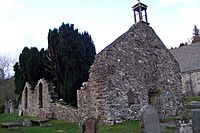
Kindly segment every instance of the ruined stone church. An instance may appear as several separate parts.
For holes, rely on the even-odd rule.
[[[77,109],[69,106],[65,106],[55,101],[55,97],[54,86],[43,79],[39,80],[37,85],[33,90],[27,82],[24,88],[22,95],[22,99],[19,108],[24,114],[34,116],[46,117],[51,113],[53,118],[60,119],[67,121],[79,122],[86,118],[91,117],[98,118],[102,123],[111,124],[125,120],[139,119],[141,114],[141,108],[146,105],[150,104],[156,107],[159,113],[160,117],[174,116],[182,105],[182,93],[180,71],[178,63],[156,34],[154,30],[149,26],[147,19],[147,6],[139,1],[135,6],[133,6],[135,24],[132,25],[128,31],[123,34],[99,53],[97,54],[94,62],[90,69],[88,81],[83,83],[83,85],[77,93],[78,107]]]

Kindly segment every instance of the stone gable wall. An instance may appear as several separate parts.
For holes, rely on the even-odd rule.
[[[117,39],[97,55],[94,63],[91,68],[88,82],[84,83],[85,85],[78,93],[78,97],[82,96],[83,98],[78,100],[79,102],[79,108],[82,112],[82,114],[89,114],[94,116],[92,117],[100,117],[103,122],[110,124],[123,120],[132,119],[139,119],[141,114],[140,109],[145,105],[150,104],[149,101],[150,98],[149,93],[160,95],[152,101],[158,101],[157,106],[160,117],[174,116],[182,105],[182,93],[180,71],[178,64],[174,58],[155,33],[149,26],[142,22],[132,26],[125,34],[124,34]],[[135,103],[129,104],[127,95],[129,91],[133,92]],[[83,97],[85,95],[88,97]],[[89,103],[88,101],[89,96]]]

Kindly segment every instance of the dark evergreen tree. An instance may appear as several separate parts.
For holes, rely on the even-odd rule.
[[[81,88],[82,83],[88,79],[89,72],[88,74],[88,72],[91,65],[93,63],[96,52],[95,51],[95,47],[90,35],[86,32],[82,33],[84,34],[79,33],[77,29],[74,29],[74,25],[65,24],[63,23],[59,28],[59,30],[55,29],[49,31],[48,40],[48,60],[45,66],[48,66],[48,71],[46,72],[54,72],[55,79],[54,82],[56,85],[57,90],[56,90],[59,96],[59,97],[64,99],[64,101],[73,106],[77,106],[77,90]]]
[[[25,47],[19,57],[19,63],[16,63],[14,66],[15,76],[14,74],[15,79],[16,93],[20,95],[23,89],[26,82],[28,82],[34,87],[37,83],[37,81],[41,78],[43,78],[44,72],[44,68],[43,64],[44,64],[42,59],[44,52],[43,48],[40,53],[37,48],[33,47],[30,49],[26,47]]]
[[[193,37],[198,36],[200,35],[200,31],[198,27],[195,25],[194,26],[193,33]]]
[[[51,82],[56,86],[55,90],[58,94],[58,97],[64,99],[65,102],[73,106],[77,106],[77,90],[81,88],[82,83],[88,80],[89,73],[88,72],[90,67],[94,60],[96,52],[94,44],[91,37],[87,32],[79,33],[77,29],[74,29],[74,25],[66,24],[63,23],[59,28],[60,29],[49,30],[48,39],[48,48],[46,51],[43,49],[39,52],[37,48],[30,48],[25,47],[20,55],[19,59],[19,63],[16,63],[14,67],[15,77],[16,93],[21,95],[23,89],[25,84],[25,82],[29,82],[34,88],[39,79],[44,78]]]
[[[194,27],[193,32],[192,43],[200,42],[200,30],[195,24]]]
[[[38,83],[37,82],[41,77],[42,79],[41,72],[41,64],[40,53],[37,48],[31,48],[29,51],[29,55],[27,60],[26,63],[26,68],[25,68],[28,80],[27,81],[33,86],[34,86]]]
[[[15,76],[14,74],[15,82],[15,92],[17,95],[21,95],[21,93],[23,90],[26,80],[24,77],[24,75],[21,69],[20,68],[18,61],[14,66]]]

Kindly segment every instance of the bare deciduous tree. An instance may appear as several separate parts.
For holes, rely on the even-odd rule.
[[[0,56],[0,78],[5,79],[7,77],[11,77],[12,74],[11,73],[14,62],[15,63],[14,59],[10,58],[12,57],[8,55],[2,55],[4,56]]]
[[[3,107],[4,103],[5,102],[10,99],[14,99],[16,97],[15,93],[14,78],[13,76],[12,78],[12,72],[14,61],[11,57],[12,56],[5,55],[1,56],[0,54],[0,113],[3,110],[1,110],[2,108],[1,107]]]

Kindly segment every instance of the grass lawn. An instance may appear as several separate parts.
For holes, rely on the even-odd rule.
[[[48,127],[41,127],[37,126],[29,127],[21,127],[9,129],[5,128],[0,128],[0,133],[78,133],[79,131],[79,127],[78,123],[67,123],[63,121],[56,120],[52,120],[47,123],[52,124],[52,126]],[[140,129],[139,121],[129,121],[125,122],[111,126],[100,126],[99,129],[99,133],[139,133],[141,132]],[[22,121],[25,119],[31,119],[31,117],[24,116],[20,116],[7,114],[0,114],[0,122],[5,122],[18,121]],[[168,128],[167,127],[163,133],[175,133],[175,129]]]
[[[3,113],[5,114],[0,114],[0,122],[5,122],[18,121],[23,121],[25,119],[29,119],[32,117],[24,116],[20,116],[12,114],[7,114]]]
[[[194,96],[196,97],[191,96],[187,96],[183,98],[184,102],[188,102],[195,101],[200,102],[200,96]]]
[[[78,123],[67,123],[63,121],[56,120],[52,120],[47,123],[52,124],[52,126],[48,127],[42,127],[36,126],[30,127],[26,127],[10,128],[11,129],[4,128],[0,128],[0,133],[78,133],[79,130]],[[20,116],[7,114],[0,114],[0,122],[4,122],[19,121],[23,121],[25,119],[31,119],[31,117],[24,116]]]
[[[52,121],[48,122],[54,124],[50,127],[37,127],[39,126],[31,127],[22,127],[10,129],[2,128],[0,128],[0,133],[14,133],[12,132],[17,133],[78,133],[78,124],[74,123],[66,123],[62,121]]]
[[[140,128],[139,121],[128,121],[126,122],[125,122],[111,126],[101,126],[99,129],[99,133],[140,133]]]

